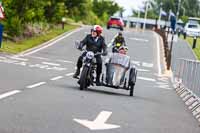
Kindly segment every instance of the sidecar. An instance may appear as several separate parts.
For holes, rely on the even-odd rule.
[[[106,63],[105,66],[106,66],[106,70],[104,74],[102,76],[102,82],[104,86],[111,87],[117,89],[122,89],[129,90],[130,92],[130,96],[133,96],[135,83],[136,83],[137,72],[136,68],[132,66],[131,68],[130,63],[130,58],[129,56],[117,53],[113,53]]]

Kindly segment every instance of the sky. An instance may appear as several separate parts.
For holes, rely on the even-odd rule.
[[[140,9],[138,8],[142,7],[143,4],[141,3],[147,0],[113,0],[116,2],[121,6],[125,8],[123,9],[127,10],[124,12],[124,16],[132,15],[132,9],[131,11],[132,8],[136,9]]]

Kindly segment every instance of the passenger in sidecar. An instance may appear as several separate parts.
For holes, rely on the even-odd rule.
[[[103,75],[102,77],[102,83],[106,86],[115,88],[119,88],[123,89],[130,90],[130,95],[133,96],[133,93],[136,80],[137,73],[136,68],[130,66],[130,56],[126,55],[126,52],[122,51],[119,51],[119,53],[112,53],[108,59],[107,60],[105,66],[106,64],[106,73],[105,82],[104,79]],[[129,76],[126,76],[126,72],[129,71]],[[128,83],[127,81],[128,78]]]

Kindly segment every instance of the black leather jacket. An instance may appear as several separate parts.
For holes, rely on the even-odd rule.
[[[102,52],[107,53],[107,44],[106,46],[104,37],[100,36],[99,37],[95,39],[96,38],[93,38],[91,34],[88,34],[81,42],[82,47],[86,45],[86,50],[88,51],[92,51],[96,53],[96,52],[100,52],[104,51]]]

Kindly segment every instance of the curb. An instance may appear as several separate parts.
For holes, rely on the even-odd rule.
[[[160,55],[161,59],[160,57],[161,67],[161,74],[165,74],[166,70],[167,70],[166,67],[165,54],[163,42],[163,39],[162,38],[157,32],[153,31],[155,34],[155,35],[159,37],[160,53],[161,57]]]
[[[195,119],[199,122],[200,122],[200,98],[193,93],[193,92],[186,88],[182,85],[181,86],[181,82],[177,81],[175,81],[175,90],[177,94],[182,100],[187,107],[191,112]]]

